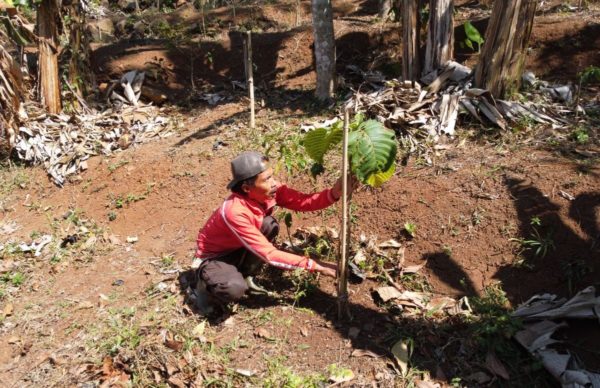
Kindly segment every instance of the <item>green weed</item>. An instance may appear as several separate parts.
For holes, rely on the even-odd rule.
[[[578,74],[581,84],[584,84],[600,82],[600,67],[595,66],[591,65],[586,68],[586,69],[579,73]]]
[[[534,227],[529,239],[517,238],[510,239],[517,242],[525,249],[532,251],[535,257],[543,258],[547,255],[550,250],[555,250],[555,246],[553,238],[551,231],[544,235],[541,233],[537,227]]]
[[[322,386],[327,381],[324,375],[320,374],[313,374],[305,376],[298,375],[288,367],[284,365],[286,358],[282,356],[278,357],[266,358],[267,366],[267,375],[261,385],[265,388],[316,388]]]
[[[416,235],[416,231],[417,227],[416,224],[413,223],[409,221],[404,224],[404,229],[413,239]]]
[[[484,344],[487,349],[501,351],[512,336],[521,326],[521,322],[515,319],[510,316],[510,304],[500,284],[495,284],[485,288],[481,297],[476,297],[471,300],[474,314],[477,316],[477,321],[474,327],[474,333],[475,337],[480,343]]]

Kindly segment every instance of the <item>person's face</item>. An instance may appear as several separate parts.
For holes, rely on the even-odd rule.
[[[243,190],[247,193],[248,197],[262,204],[266,203],[269,199],[273,199],[275,195],[278,185],[278,183],[273,176],[273,168],[269,168],[257,176],[256,180],[253,186],[247,185],[243,185]]]

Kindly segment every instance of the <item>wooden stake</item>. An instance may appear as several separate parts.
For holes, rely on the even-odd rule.
[[[340,260],[338,261],[337,276],[338,312],[338,319],[340,320],[351,317],[348,308],[348,301],[347,282],[348,278],[347,273],[348,248],[349,244],[348,217],[348,178],[349,174],[348,159],[348,142],[349,120],[349,110],[346,108],[344,112],[343,145],[342,182],[342,212],[341,229]]]
[[[253,71],[252,56],[251,31],[247,31],[246,48],[246,64],[247,84],[249,92],[250,102],[250,128],[253,129],[255,128],[255,101],[254,92]]]

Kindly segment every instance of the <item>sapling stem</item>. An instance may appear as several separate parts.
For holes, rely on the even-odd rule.
[[[350,318],[348,307],[347,276],[347,262],[349,241],[348,224],[348,212],[349,208],[348,203],[348,176],[349,172],[348,163],[348,142],[349,120],[349,111],[347,107],[344,111],[343,141],[342,146],[343,153],[342,158],[342,210],[341,231],[340,254],[340,260],[338,261],[337,276],[338,312],[338,319]]]

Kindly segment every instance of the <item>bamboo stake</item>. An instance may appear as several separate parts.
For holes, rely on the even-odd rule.
[[[251,31],[247,31],[246,48],[247,55],[246,59],[247,67],[247,83],[249,91],[250,103],[250,128],[253,129],[255,128],[255,103],[254,90],[253,71],[252,56]]]
[[[342,214],[341,229],[340,258],[338,262],[337,275],[338,313],[338,319],[341,320],[345,318],[349,318],[350,314],[348,309],[347,274],[347,261],[349,241],[348,224],[348,175],[349,171],[348,164],[348,142],[349,120],[349,110],[346,108],[344,112],[343,145],[342,182]]]

